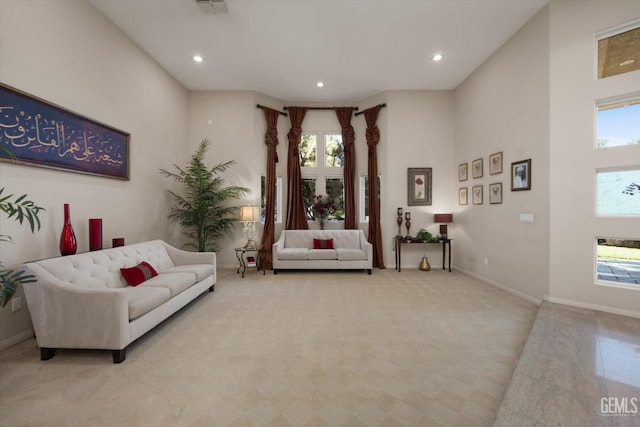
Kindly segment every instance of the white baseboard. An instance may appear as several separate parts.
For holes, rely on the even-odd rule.
[[[20,342],[24,341],[28,339],[33,338],[34,334],[34,331],[30,329],[10,338],[0,341],[0,351],[8,348]]]
[[[461,268],[456,268],[456,270],[461,272],[467,275],[475,278],[483,282],[493,286],[502,290],[508,293],[532,303],[536,305],[540,305],[544,300],[541,298],[536,298],[518,290],[514,289],[485,277]]]
[[[637,318],[640,318],[640,311],[626,310],[613,307],[596,304],[587,303],[559,298],[551,297],[547,295],[544,298],[545,301],[571,306],[588,309],[620,315]]]

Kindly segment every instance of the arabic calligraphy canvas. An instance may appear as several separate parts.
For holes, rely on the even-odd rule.
[[[129,134],[62,108],[46,101],[30,95],[4,84],[0,83],[0,148],[0,161],[7,161],[121,179],[129,179]]]

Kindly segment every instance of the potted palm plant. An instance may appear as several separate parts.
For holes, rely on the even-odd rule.
[[[234,165],[236,161],[228,161],[217,164],[210,168],[205,165],[204,160],[205,155],[210,145],[210,140],[204,138],[184,169],[174,163],[175,173],[161,168],[160,173],[165,176],[171,178],[184,185],[184,195],[178,194],[172,191],[168,191],[175,203],[171,210],[169,218],[183,226],[183,233],[189,240],[185,246],[195,247],[197,251],[218,251],[216,242],[225,235],[231,236],[238,209],[238,206],[229,206],[228,203],[250,192],[249,188],[237,186],[224,186],[224,180],[220,175]]]
[[[8,217],[22,224],[26,221],[32,232],[40,229],[41,225],[39,215],[44,209],[26,198],[26,194],[16,197],[12,194],[8,195],[3,195],[4,187],[0,189],[0,211]],[[34,276],[27,274],[22,270],[6,269],[0,261],[0,307],[5,307],[8,303],[20,284],[27,283],[35,281]],[[0,242],[12,242],[11,236],[6,235],[0,235]]]

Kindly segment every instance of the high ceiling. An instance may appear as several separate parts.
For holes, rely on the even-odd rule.
[[[344,102],[357,101],[385,90],[411,90],[420,89],[443,90],[455,88],[544,6],[550,0],[226,0],[229,13],[205,14],[194,0],[89,0],[105,15],[185,87],[191,90],[253,90],[289,102]],[[437,64],[430,59],[437,52],[442,52],[445,58]],[[198,64],[191,59],[194,54],[200,54],[205,60]],[[315,85],[319,80],[326,84],[321,89]]]

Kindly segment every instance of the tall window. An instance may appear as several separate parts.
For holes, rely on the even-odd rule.
[[[275,211],[274,218],[276,223],[282,223],[282,177],[277,175],[276,180],[276,192]],[[261,223],[265,223],[266,196],[266,177],[262,175],[261,180],[261,196],[260,217]]]
[[[311,221],[315,220],[311,207],[314,201],[314,197],[318,195],[325,195],[333,198],[336,206],[336,212],[329,216],[328,220],[344,220],[344,188],[343,177],[344,151],[341,133],[324,133],[324,143],[318,144],[318,135],[314,133],[303,133],[300,148],[300,159],[302,178],[302,188],[307,220]],[[322,149],[317,149],[319,145]]]

